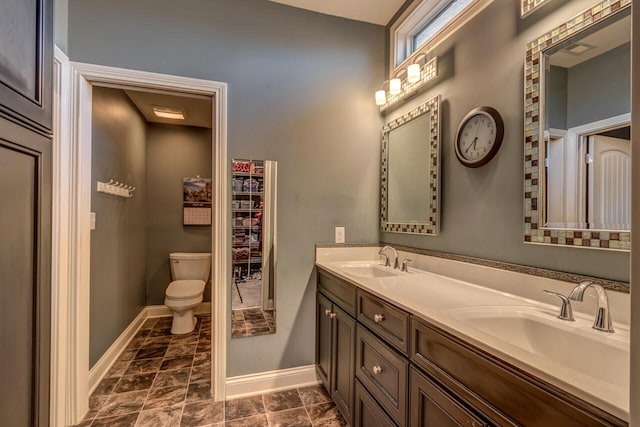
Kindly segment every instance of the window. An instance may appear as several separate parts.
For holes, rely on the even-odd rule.
[[[433,48],[488,5],[493,0],[424,0],[416,2],[416,7],[408,9],[391,28],[391,70],[395,71],[415,53],[419,51],[427,51]]]

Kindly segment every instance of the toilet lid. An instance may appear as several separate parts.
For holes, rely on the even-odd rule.
[[[189,298],[197,296],[203,293],[205,285],[205,282],[201,280],[178,280],[170,283],[166,291],[166,296],[170,298]]]

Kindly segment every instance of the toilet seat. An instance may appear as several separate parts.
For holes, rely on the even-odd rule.
[[[201,280],[178,280],[170,283],[166,291],[166,297],[176,300],[177,299],[187,299],[195,297],[201,296],[204,290],[205,286],[205,282]]]

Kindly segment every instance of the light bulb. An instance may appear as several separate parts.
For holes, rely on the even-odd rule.
[[[401,93],[401,85],[402,87],[401,81],[399,78],[395,78],[390,80],[389,85],[389,93],[392,95],[397,95]]]
[[[375,95],[376,105],[384,105],[386,102],[386,92],[383,90],[379,90],[375,92]]]
[[[414,63],[414,64],[409,65],[407,69],[407,78],[408,82],[413,83],[414,83],[418,82],[421,78],[421,66],[418,64]]]

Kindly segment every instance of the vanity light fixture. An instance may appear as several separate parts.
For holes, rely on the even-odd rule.
[[[422,67],[420,63],[421,59],[426,59],[426,54],[421,52],[416,58],[412,64],[407,67],[407,81],[410,83],[416,83],[421,79],[422,75]]]
[[[154,106],[153,111],[156,116],[160,118],[163,118],[177,120],[185,120],[185,114],[183,109],[177,108],[166,107]]]
[[[421,65],[421,62],[427,58],[425,52],[417,55],[415,61],[406,68],[398,71],[393,79],[385,81],[375,93],[376,105],[380,106],[380,112],[384,111],[392,105],[414,94],[420,89],[429,81],[437,77],[437,57],[433,57]],[[384,87],[388,83],[390,88],[385,92]],[[406,77],[402,78],[403,73]]]

